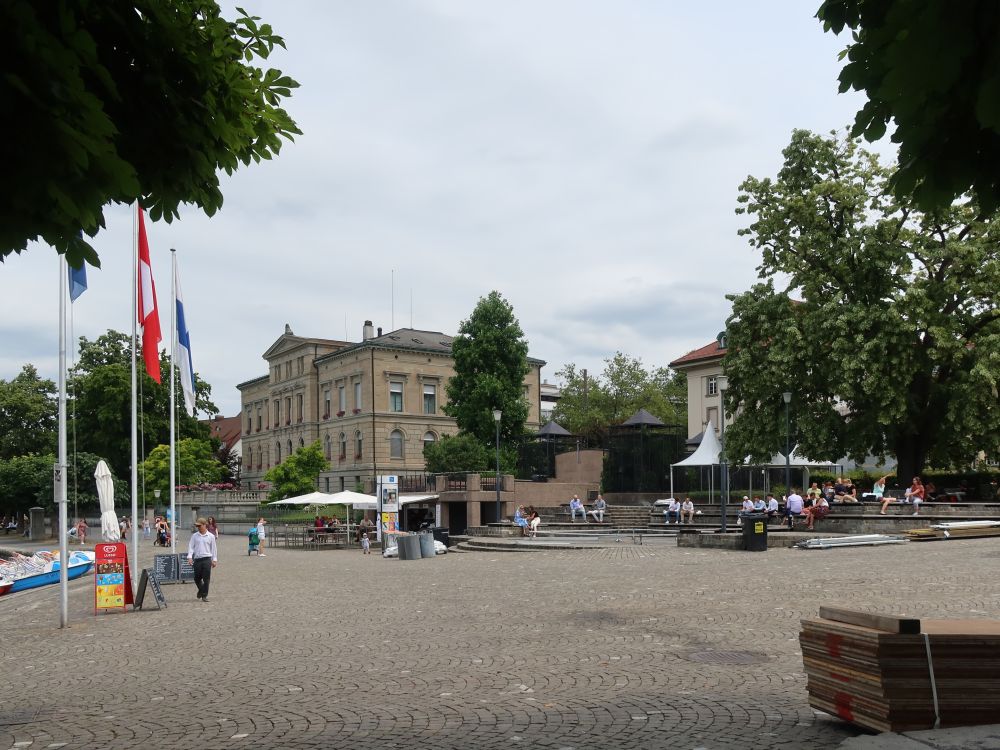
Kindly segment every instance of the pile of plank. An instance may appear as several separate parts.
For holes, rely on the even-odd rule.
[[[901,731],[995,723],[1000,715],[1000,620],[928,620],[880,615],[822,606],[819,619],[803,619],[800,640],[808,683],[809,705],[863,727],[878,731]]]
[[[1000,521],[994,520],[979,520],[981,521],[950,522],[931,525],[929,528],[915,529],[904,532],[911,541],[921,541],[963,538],[978,538],[994,536],[1000,536]]]

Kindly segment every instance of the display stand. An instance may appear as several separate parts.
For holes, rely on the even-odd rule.
[[[95,616],[99,610],[116,609],[127,611],[127,605],[133,603],[133,592],[130,574],[126,544],[121,542],[114,543],[98,543],[95,548]]]

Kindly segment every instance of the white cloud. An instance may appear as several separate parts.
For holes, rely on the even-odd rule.
[[[511,301],[537,357],[547,360],[546,378],[569,360],[598,372],[616,349],[658,366],[716,337],[729,310],[723,295],[750,287],[758,257],[735,232],[742,222],[734,213],[738,183],[748,174],[772,175],[793,127],[825,131],[846,125],[859,105],[859,97],[837,95],[838,52],[845,42],[824,34],[810,7],[794,2],[673,5],[639,0],[616,3],[576,0],[493,2],[436,1],[318,2],[248,2],[289,44],[271,62],[303,83],[286,106],[305,132],[275,160],[243,170],[224,182],[225,206],[212,220],[188,209],[178,223],[149,225],[163,325],[169,305],[169,247],[178,248],[196,370],[214,386],[214,398],[227,415],[239,408],[235,384],[266,372],[260,356],[289,322],[297,334],[342,338],[356,339],[366,317],[387,330],[393,325],[389,274],[395,269],[395,326],[409,325],[411,291],[414,326],[453,333],[480,297],[496,287]],[[56,262],[51,250],[36,247],[0,267],[0,377],[10,377],[28,360],[53,375],[56,355]],[[90,289],[75,306],[75,333],[93,338],[108,328],[130,329],[130,210],[113,206],[98,244],[105,268],[90,273]]]

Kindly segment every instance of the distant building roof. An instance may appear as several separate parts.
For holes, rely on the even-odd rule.
[[[719,340],[715,340],[710,343],[697,349],[693,350],[669,363],[669,367],[676,369],[678,365],[682,366],[715,359],[720,359],[725,356],[727,350],[725,346],[720,346]]]
[[[317,362],[363,348],[373,347],[382,348],[421,351],[451,356],[454,337],[448,335],[441,332],[403,328],[371,338],[365,341],[348,344],[337,350],[316,358]],[[527,362],[541,366],[547,364],[543,361],[528,356]]]
[[[210,430],[210,436],[219,440],[223,447],[232,448],[241,438],[241,417],[239,415],[231,417],[227,417],[217,416],[213,419],[199,420],[200,423],[208,426]]]
[[[537,435],[550,437],[559,436],[571,436],[571,433],[554,421],[550,421],[538,431]]]

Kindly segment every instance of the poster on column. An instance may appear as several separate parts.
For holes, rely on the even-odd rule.
[[[380,525],[382,534],[395,534],[398,530],[398,514],[385,512],[381,514],[381,523]]]

